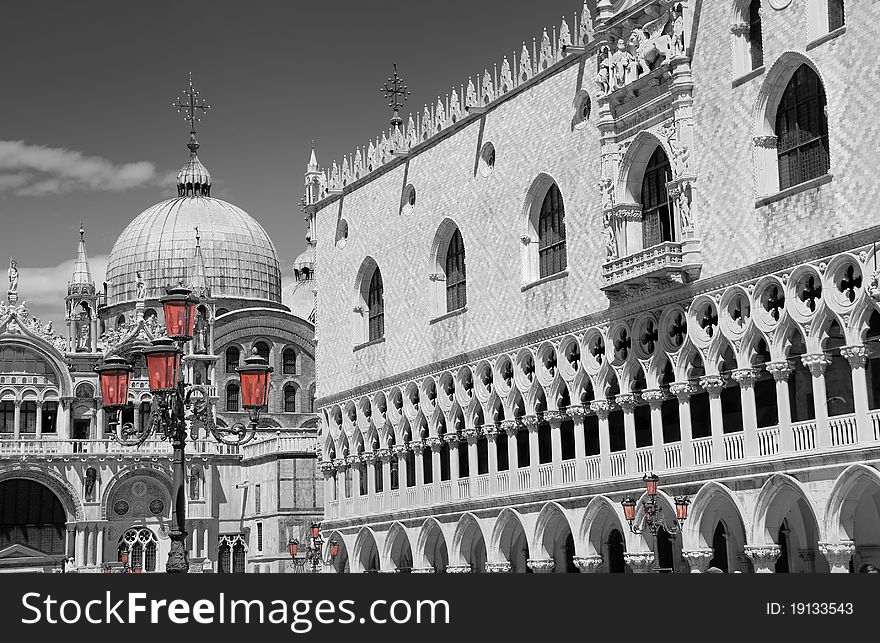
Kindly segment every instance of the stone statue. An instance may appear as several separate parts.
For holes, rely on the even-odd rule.
[[[674,174],[676,177],[686,175],[689,170],[689,150],[687,146],[681,146],[673,149],[674,155],[673,153]]]
[[[10,258],[10,265],[8,271],[9,288],[8,293],[10,296],[10,301],[13,301],[17,298],[12,296],[17,295],[19,282],[19,271],[17,267],[17,262],[14,258]]]
[[[615,201],[613,179],[604,176],[597,184],[600,190],[602,197],[602,210],[608,210],[614,207]]]
[[[598,58],[598,70],[594,80],[598,88],[600,95],[605,95],[611,90],[610,79],[610,50],[607,46],[603,46],[599,51]]]
[[[616,245],[615,237],[611,223],[611,217],[609,212],[606,212],[603,218],[603,223],[602,236],[604,241],[606,252],[606,260],[609,261],[617,258],[618,255]]]
[[[633,55],[627,50],[625,41],[622,39],[618,39],[617,44],[617,51],[609,58],[609,66],[611,73],[611,83],[610,87],[611,91],[618,89],[628,84],[632,66],[636,63]]]
[[[83,315],[86,318],[80,321],[80,325],[78,341],[78,350],[82,352],[88,352],[90,349],[90,321],[87,315]]]
[[[672,28],[672,48],[673,56],[685,55],[685,28],[683,14],[683,7],[679,3],[674,10],[674,18]]]
[[[200,310],[196,315],[194,326],[194,351],[197,353],[206,353],[208,348],[207,345],[207,324]]]
[[[49,321],[42,329],[42,335],[50,337],[54,335],[54,331],[53,322]]]
[[[137,271],[137,301],[144,301],[146,298],[146,289],[144,281],[142,275],[142,271]]]
[[[652,69],[667,62],[669,56],[672,49],[672,37],[663,33],[669,19],[669,14],[667,13],[649,22],[644,25],[633,30],[630,36],[629,43],[636,53],[634,57],[636,69],[636,76],[641,76],[650,73]]]
[[[684,189],[682,189],[678,197],[678,207],[682,232],[688,232],[693,229],[693,225],[690,214],[689,201]]]
[[[96,470],[90,466],[86,471],[84,488],[86,501],[94,501],[94,491],[96,482],[97,474]]]
[[[190,477],[190,500],[199,500],[200,496],[200,478],[198,469],[194,468],[191,472]]]

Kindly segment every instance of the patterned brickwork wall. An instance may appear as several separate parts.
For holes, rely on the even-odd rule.
[[[598,286],[604,256],[599,193],[600,137],[594,121],[583,128],[572,127],[575,95],[582,87],[593,93],[594,60],[565,61],[479,116],[454,128],[452,133],[413,151],[405,161],[371,176],[320,205],[316,218],[317,251],[319,398],[608,308],[608,299]],[[735,86],[731,49],[732,2],[698,2],[693,43],[694,137],[691,164],[696,173],[694,212],[698,236],[703,240],[703,279],[799,248],[874,225],[873,209],[880,195],[874,175],[880,129],[871,118],[880,68],[875,64],[880,33],[880,7],[875,3],[848,3],[847,32],[809,49],[805,3],[793,2],[783,11],[764,8],[765,72]],[[811,59],[826,84],[833,179],[828,183],[757,208],[752,145],[755,101],[776,60],[787,51],[799,51]],[[520,236],[526,232],[524,210],[530,185],[541,172],[550,175],[560,187],[566,210],[568,273],[565,277],[522,289]],[[452,218],[462,232],[467,254],[467,312],[433,322],[431,245],[443,219]],[[355,350],[356,274],[366,257],[372,257],[383,272],[385,299],[385,341]],[[480,145],[492,141],[498,158],[493,172],[486,178],[476,168]],[[402,213],[401,198],[407,183],[417,187],[417,205],[411,213]],[[341,249],[334,242],[340,215],[349,224],[348,240]]]

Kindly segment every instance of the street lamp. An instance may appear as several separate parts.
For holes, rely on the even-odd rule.
[[[310,526],[304,553],[300,556],[300,542],[295,538],[289,540],[289,553],[291,557],[290,566],[302,573],[308,562],[310,573],[318,573],[322,560],[322,554],[324,542],[320,535],[320,524],[314,521]],[[331,564],[339,552],[339,542],[335,539],[331,539],[329,545],[329,553]]]
[[[213,410],[208,391],[204,386],[186,384],[181,366],[184,344],[193,338],[196,307],[200,300],[182,284],[167,289],[167,295],[160,300],[163,305],[167,336],[156,339],[141,351],[145,356],[153,402],[149,421],[139,427],[121,421],[121,410],[128,402],[131,367],[126,360],[117,356],[107,358],[96,370],[100,376],[104,408],[117,415],[115,438],[125,446],[138,447],[155,432],[172,443],[173,451],[172,463],[173,475],[172,518],[169,532],[170,546],[166,568],[167,573],[185,573],[188,569],[185,523],[186,517],[186,501],[184,493],[185,469],[185,446],[188,428],[192,440],[198,439],[202,430],[219,442],[234,446],[245,444],[255,437],[260,412],[266,407],[269,375],[272,371],[267,362],[257,356],[247,359],[248,365],[240,369],[243,398],[250,417],[250,426],[237,423],[230,427],[218,427],[214,421]]]
[[[666,526],[662,509],[656,498],[658,491],[659,477],[651,472],[643,477],[648,498],[642,502],[643,510],[643,524],[635,524],[637,502],[630,496],[626,496],[621,502],[626,520],[629,524],[631,531],[635,534],[641,534],[647,529],[655,538],[662,527],[671,536],[680,533],[687,518],[687,512],[690,501],[686,496],[678,496],[674,498],[677,522]]]

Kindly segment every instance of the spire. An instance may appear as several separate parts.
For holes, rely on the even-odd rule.
[[[311,174],[312,173],[318,173],[318,163],[316,157],[315,148],[315,144],[313,140],[312,142],[310,159],[307,168],[307,172]]]
[[[94,294],[95,290],[95,286],[91,274],[84,236],[84,226],[82,222],[79,229],[80,236],[75,261],[73,273],[68,289],[68,294]]]
[[[195,229],[196,241],[196,245],[190,269],[191,281],[190,285],[197,294],[201,297],[210,297],[207,281],[204,257],[201,249],[199,228],[196,225]]]

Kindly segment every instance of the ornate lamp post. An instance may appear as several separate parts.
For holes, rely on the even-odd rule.
[[[116,438],[122,445],[137,447],[158,430],[163,440],[168,438],[173,448],[172,466],[173,474],[172,519],[169,535],[171,542],[166,568],[167,573],[184,573],[188,571],[185,523],[186,501],[184,493],[185,469],[185,446],[188,427],[191,439],[196,440],[203,429],[221,443],[239,446],[252,440],[256,433],[260,412],[265,409],[268,393],[269,375],[273,369],[257,355],[247,359],[247,366],[238,369],[241,378],[244,406],[249,412],[249,426],[237,423],[230,427],[218,427],[215,423],[207,389],[203,386],[186,384],[181,367],[184,344],[193,338],[196,307],[199,302],[190,289],[181,285],[167,289],[167,295],[160,300],[163,305],[168,338],[157,338],[144,350],[153,402],[149,421],[139,429],[130,423],[123,424],[117,420]],[[104,407],[118,414],[127,403],[131,366],[121,357],[110,357],[96,369],[100,375]]]
[[[685,496],[676,496],[674,499],[677,523],[670,525],[665,524],[662,508],[656,501],[656,496],[658,491],[659,477],[652,473],[643,476],[646,487],[647,499],[642,501],[643,513],[642,524],[635,524],[637,502],[631,496],[626,496],[621,502],[624,510],[624,514],[632,532],[636,534],[641,534],[647,529],[655,538],[662,527],[672,537],[680,532],[687,517],[687,511],[690,500]]]
[[[298,572],[302,572],[308,562],[310,573],[318,573],[322,560],[322,554],[324,542],[320,535],[320,524],[316,522],[312,522],[310,527],[305,550],[300,556],[300,542],[296,539],[289,540],[289,553],[291,557],[291,561],[290,566],[297,570]],[[331,539],[329,545],[329,551],[330,561],[335,560],[339,550],[339,543],[335,539]]]

